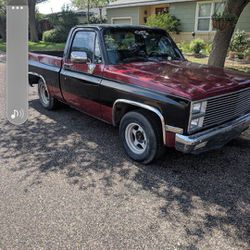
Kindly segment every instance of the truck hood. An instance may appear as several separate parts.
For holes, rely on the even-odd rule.
[[[167,62],[152,62],[134,63],[111,66],[107,67],[104,73],[105,77],[129,84],[133,84],[150,89],[191,100],[197,100],[228,93],[245,88],[250,87],[250,76],[249,74],[203,65],[186,61],[171,61]]]

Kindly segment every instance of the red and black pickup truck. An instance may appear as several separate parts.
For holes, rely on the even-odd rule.
[[[79,110],[113,125],[119,127],[121,140],[127,154],[133,159],[144,163],[148,163],[160,156],[167,147],[173,147],[184,153],[198,153],[221,147],[247,129],[250,123],[250,76],[246,74],[188,62],[171,38],[166,32],[160,29],[137,26],[92,25],[94,26],[78,26],[73,28],[69,34],[64,52],[30,52],[29,57],[29,77],[30,85],[37,84],[41,105],[48,110],[54,109],[59,102],[65,103]]]

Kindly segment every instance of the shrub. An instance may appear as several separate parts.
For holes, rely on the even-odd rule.
[[[179,30],[180,24],[180,20],[173,16],[167,13],[162,13],[164,14],[152,15],[149,17],[148,18],[146,25],[151,27],[155,27],[163,29],[167,31],[168,32],[180,32],[180,28]]]
[[[190,48],[190,43],[188,42],[182,42],[178,44],[177,44],[181,51],[186,54],[189,53],[191,53],[192,52]]]
[[[205,49],[206,45],[205,41],[201,39],[197,38],[199,39],[195,39],[191,41],[190,46],[191,51],[195,53],[196,54],[200,54],[201,50]]]
[[[64,33],[66,32],[59,30],[61,29],[53,29],[51,30],[45,31],[43,34],[43,40],[44,42],[57,43],[66,42],[68,34],[69,33]]]
[[[237,30],[234,34],[231,41],[229,49],[232,51],[242,53],[249,47],[248,40],[245,31],[243,31]]]
[[[213,44],[211,43],[210,43],[206,44],[206,46],[205,51],[206,49],[206,54],[209,55],[212,51]]]
[[[199,54],[197,53],[198,49],[198,47],[196,52],[194,51],[193,44],[191,49],[191,43],[197,43],[197,39],[193,42],[182,42],[178,44],[178,46],[184,54],[194,53]],[[205,43],[204,41],[204,46],[202,45],[199,51],[199,53],[201,53],[205,55],[209,55],[211,53],[212,49],[212,43]],[[203,45],[203,41],[202,39],[202,43]],[[196,44],[195,46],[197,46]]]

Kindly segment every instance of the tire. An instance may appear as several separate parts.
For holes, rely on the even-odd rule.
[[[149,164],[154,160],[161,156],[164,150],[162,137],[161,126],[154,115],[149,112],[142,110],[137,111],[133,111],[126,114],[122,119],[120,123],[119,134],[124,148],[127,155],[134,160],[145,164]]]
[[[47,89],[47,87],[43,80],[39,80],[38,87],[38,93],[40,102],[43,107],[48,110],[52,110],[56,108],[58,105],[58,101],[53,97],[52,97]]]

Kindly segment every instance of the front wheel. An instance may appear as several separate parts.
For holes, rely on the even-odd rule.
[[[50,94],[45,83],[41,80],[40,80],[38,84],[38,93],[40,102],[43,107],[48,110],[52,110],[56,108],[57,104],[57,100],[53,97]]]
[[[122,118],[119,131],[121,140],[123,144],[124,149],[128,156],[134,160],[139,162],[143,162],[144,164],[148,164],[158,157],[163,150],[162,135],[161,128],[158,121],[156,117],[150,113],[145,111],[133,111],[128,113]]]

